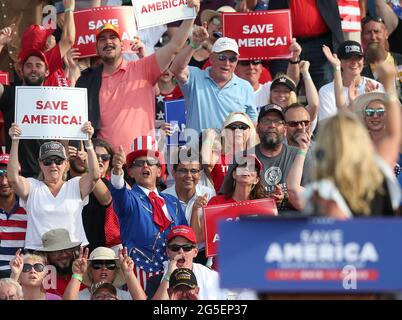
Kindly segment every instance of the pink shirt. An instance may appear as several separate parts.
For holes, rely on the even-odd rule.
[[[161,74],[161,70],[154,54],[139,60],[128,62],[124,60],[119,68],[114,73],[110,74],[103,73],[101,89],[99,95],[101,124],[100,131],[98,136],[112,144],[113,148],[122,145],[126,153],[130,153],[130,147],[136,137],[143,135],[150,135],[154,136],[155,120],[155,109],[154,86],[157,82]]]

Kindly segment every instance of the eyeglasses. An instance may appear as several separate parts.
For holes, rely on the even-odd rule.
[[[111,159],[111,155],[109,154],[96,154],[97,159],[99,159],[99,158],[104,162],[109,161]]]
[[[0,170],[0,177],[7,176],[7,172],[8,172],[5,168],[4,170]]]
[[[146,160],[134,160],[132,163],[131,167],[144,167],[145,163],[149,166],[159,165],[158,164],[158,160],[154,159],[148,159]]]
[[[289,121],[285,123],[290,127],[298,127],[299,125],[302,126],[304,125],[306,128],[310,123],[310,121],[308,120],[304,120],[300,121]]]
[[[117,266],[115,262],[114,261],[110,261],[106,260],[105,261],[99,260],[95,260],[91,262],[91,267],[96,270],[102,269],[104,267],[108,269],[109,270],[115,270]]]
[[[64,161],[64,159],[58,158],[47,158],[43,160],[42,161],[43,165],[45,166],[49,166],[54,163],[57,165],[61,165]]]
[[[189,173],[192,175],[196,175],[200,173],[202,171],[199,169],[190,169],[180,168],[175,171],[183,175],[187,175]]]
[[[364,17],[361,21],[362,26],[363,26],[368,23],[368,22],[373,21],[377,22],[382,23],[384,24],[384,20],[380,17],[379,16],[373,17],[368,15]]]
[[[32,269],[32,268],[37,272],[43,272],[45,267],[45,265],[41,263],[29,264],[24,263],[23,265],[22,272],[26,273],[31,271]]]
[[[177,245],[179,244],[171,244],[167,246],[171,251],[176,252],[180,251],[180,249],[183,249],[184,252],[188,252],[192,250],[195,246],[191,244]]]
[[[240,62],[239,60],[239,65],[245,66],[249,66],[250,64],[256,66],[254,65],[258,65],[262,63],[262,61],[260,60],[241,60]]]
[[[218,56],[218,60],[220,61],[224,61],[229,60],[229,62],[233,63],[237,61],[238,59],[238,57],[236,55],[232,56],[229,57],[224,54],[219,54]]]
[[[282,125],[286,122],[284,120],[276,119],[275,120],[269,119],[265,119],[267,118],[260,120],[259,123],[261,123],[263,125],[272,125],[279,126],[277,125]]]
[[[372,116],[377,115],[379,117],[383,117],[385,113],[385,109],[374,109],[368,108],[364,110],[365,115],[368,117],[374,117]]]
[[[216,26],[219,26],[221,23],[221,19],[220,19],[217,17],[213,17],[209,22]]]
[[[245,125],[246,124],[242,124],[234,125],[236,124],[233,124],[229,125],[225,128],[227,128],[234,131],[234,130],[238,129],[242,130],[246,130],[249,129],[249,126]]]

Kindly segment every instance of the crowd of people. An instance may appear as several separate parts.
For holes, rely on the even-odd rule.
[[[76,34],[74,11],[98,6],[131,5],[131,1],[90,0],[26,1],[26,6],[3,5],[0,9],[0,71],[8,72],[10,84],[0,84],[0,109],[2,113],[3,151],[0,155],[0,300],[142,300],[253,299],[258,296],[251,290],[231,291],[219,287],[220,270],[217,257],[207,256],[203,207],[269,198],[276,204],[279,217],[286,212],[295,215],[323,216],[345,220],[355,217],[398,216],[402,211],[402,125],[401,112],[402,90],[402,47],[401,1],[388,3],[381,0],[286,0],[259,1],[241,0],[187,1],[187,5],[195,10],[197,17],[140,31],[131,43],[132,53],[122,53],[122,31],[109,21],[96,30],[96,57],[82,58],[74,45]],[[15,122],[16,86],[53,86],[86,88],[88,100],[88,121],[82,124],[83,141],[24,139],[21,125]],[[256,60],[242,59],[237,40],[223,36],[222,13],[290,9],[293,37],[289,44],[289,59]],[[188,139],[179,146],[167,142],[176,130],[173,125],[165,121],[164,102],[183,98],[186,117],[185,130],[180,133]],[[50,4],[57,12],[57,22],[53,29],[43,23]]]

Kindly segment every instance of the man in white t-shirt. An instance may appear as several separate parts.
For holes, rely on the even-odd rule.
[[[356,95],[359,95],[369,91],[376,90],[384,92],[383,86],[375,80],[360,76],[363,69],[364,59],[363,51],[360,44],[354,41],[344,41],[339,47],[337,53],[338,57],[340,60],[341,65],[336,67],[335,72],[341,71],[343,86],[343,90],[347,106],[350,102],[349,95],[349,87],[355,86]],[[321,87],[319,94],[320,106],[318,119],[320,121],[336,114],[338,110],[336,104],[334,82],[333,81]]]

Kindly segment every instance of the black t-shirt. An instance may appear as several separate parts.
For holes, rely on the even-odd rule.
[[[397,53],[402,54],[402,25],[401,21],[402,21],[400,18],[398,20],[399,22],[397,27],[396,28],[389,37],[388,39],[390,47],[390,51],[393,52]]]
[[[100,246],[106,247],[105,225],[106,209],[113,203],[111,202],[105,206],[101,205],[92,191],[89,196],[89,201],[87,205],[83,208],[82,214],[83,224],[87,239],[89,242],[89,248],[90,252],[96,248]],[[107,185],[108,183],[107,179],[103,178],[102,177],[102,181]]]
[[[21,167],[21,174],[26,177],[37,177],[40,171],[38,160],[39,150],[42,140],[28,139],[20,140],[19,147],[19,160]],[[8,133],[12,123],[14,122],[15,116],[15,86],[10,86],[4,85],[4,91],[3,95],[0,99],[0,109],[3,113],[4,121],[4,125],[6,141],[6,152],[9,153],[11,146],[11,139]]]

